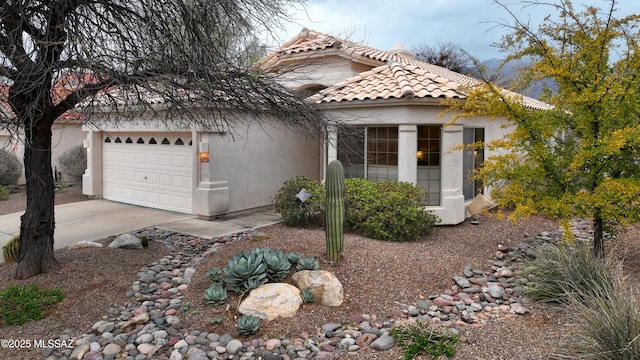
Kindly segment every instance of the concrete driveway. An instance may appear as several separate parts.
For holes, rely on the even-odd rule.
[[[232,214],[212,221],[200,220],[191,215],[147,208],[104,200],[90,200],[81,202],[59,205],[55,206],[56,226],[54,236],[55,241],[54,248],[63,248],[82,240],[92,241],[152,226],[181,233],[209,239],[215,237],[248,230],[277,223],[282,219],[272,208],[264,208]],[[19,232],[21,212],[0,216],[0,248],[4,245],[10,238]]]

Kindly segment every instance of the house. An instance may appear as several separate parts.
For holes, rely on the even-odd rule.
[[[193,214],[206,220],[224,214],[267,205],[285,180],[298,175],[323,180],[326,166],[331,160],[338,159],[343,163],[346,176],[367,178],[377,181],[393,180],[413,183],[424,187],[426,208],[440,217],[442,224],[457,224],[468,218],[467,205],[482,189],[481,185],[469,180],[469,174],[492,154],[491,150],[462,149],[461,145],[502,138],[509,130],[507,121],[484,118],[465,118],[451,123],[453,113],[442,116],[444,99],[464,99],[463,88],[477,80],[440,67],[415,60],[411,53],[401,48],[384,51],[303,28],[300,33],[258,63],[267,71],[277,74],[284,85],[313,102],[340,125],[333,128],[328,139],[310,138],[279,127],[261,126],[260,119],[239,122],[234,129],[235,138],[229,132],[204,130],[195,125],[179,128],[160,122],[121,122],[119,127],[97,121],[83,125],[87,135],[88,167],[83,179],[83,193],[90,196],[155,208]],[[546,105],[533,99],[522,97],[526,105],[534,109],[544,109]]]
[[[375,181],[395,180],[419,184],[426,192],[426,208],[440,217],[442,224],[457,224],[468,218],[467,205],[479,193],[485,192],[481,184],[469,180],[469,175],[493,152],[488,149],[476,151],[459,146],[502,138],[510,130],[505,120],[491,120],[484,117],[460,119],[451,124],[454,114],[443,115],[442,99],[464,99],[463,89],[477,80],[441,67],[415,60],[413,54],[401,47],[388,51],[384,51],[303,28],[300,33],[265,58],[261,64],[272,71],[280,73],[287,86],[306,95],[328,115],[344,125],[334,129],[327,140],[323,163],[337,159],[343,162],[346,177],[365,177]],[[547,105],[534,99],[522,97],[525,105],[533,109],[548,109]]]

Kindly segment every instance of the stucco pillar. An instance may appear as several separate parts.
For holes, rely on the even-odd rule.
[[[439,216],[443,225],[457,224],[465,220],[465,204],[463,192],[463,153],[462,149],[454,149],[454,147],[463,144],[463,125],[452,124],[444,126],[442,134],[441,176],[441,186],[442,190],[441,207],[433,211]]]
[[[417,184],[417,161],[416,157],[417,149],[417,125],[400,125],[398,135],[398,181],[408,182],[413,184]]]
[[[208,220],[214,219],[217,216],[229,212],[229,189],[227,180],[219,179],[216,172],[218,160],[224,154],[218,154],[214,152],[214,142],[217,138],[217,134],[207,133],[202,133],[198,142],[195,144],[198,148],[198,153],[194,160],[194,166],[198,167],[196,173],[198,177],[198,184],[193,193],[193,212],[198,218]]]
[[[82,177],[82,194],[98,198],[102,198],[102,156],[103,152],[102,147],[102,133],[94,130],[88,130],[87,138],[84,141],[83,145],[87,153],[87,167]]]

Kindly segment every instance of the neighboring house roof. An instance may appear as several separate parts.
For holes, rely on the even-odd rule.
[[[54,85],[51,91],[54,104],[58,103],[68,96],[73,91],[83,84],[90,83],[94,81],[92,76],[88,73],[70,72],[61,76]],[[4,114],[2,116],[15,117],[15,115],[7,101],[10,85],[6,84],[0,84],[0,109]],[[71,110],[65,112],[54,121],[57,123],[82,123],[85,117],[79,113]]]
[[[287,64],[335,55],[347,58],[355,62],[371,66],[371,70],[363,72],[337,84],[333,84],[308,99],[318,104],[327,103],[398,98],[464,98],[463,89],[474,84],[481,84],[479,80],[439,66],[416,60],[411,53],[403,49],[388,51],[381,50],[304,28],[299,34],[283,44],[280,48],[263,59],[260,65],[266,68],[276,69]],[[521,99],[524,105],[532,109],[550,109],[549,105],[537,100],[505,90],[507,96]]]

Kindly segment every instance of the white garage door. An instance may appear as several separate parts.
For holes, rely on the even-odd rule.
[[[193,159],[191,138],[190,134],[150,134],[144,135],[136,134],[116,133],[103,135],[103,195],[105,199],[148,207],[185,213],[192,213],[192,165]]]

